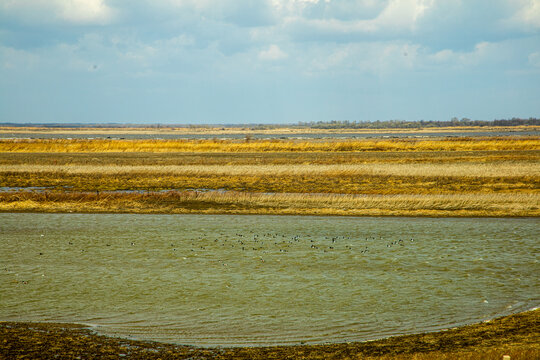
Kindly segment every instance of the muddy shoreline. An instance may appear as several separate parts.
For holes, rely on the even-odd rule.
[[[471,358],[501,358],[505,354],[511,354],[513,359],[528,359],[540,357],[540,309],[529,311],[495,319],[490,321],[437,332],[392,337],[373,341],[315,345],[275,346],[265,347],[226,347],[204,348],[147,341],[130,340],[99,335],[81,325],[69,324],[19,322],[0,322],[0,359],[40,359],[45,358],[68,359],[115,359],[119,358],[140,359],[298,359],[315,359],[378,358],[393,359],[410,358],[433,359],[442,357],[453,358],[466,353]]]

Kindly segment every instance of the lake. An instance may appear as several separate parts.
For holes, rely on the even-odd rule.
[[[0,219],[0,320],[69,322],[86,324],[101,334],[203,346],[238,346],[362,341],[395,335],[430,331],[476,322],[533,308],[540,305],[539,218],[382,218],[278,216],[84,214],[58,214],[2,213]]]

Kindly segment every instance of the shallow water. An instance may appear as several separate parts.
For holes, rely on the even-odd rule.
[[[531,130],[489,131],[466,131],[460,132],[456,131],[446,132],[435,131],[431,132],[422,131],[416,132],[395,132],[393,131],[383,132],[334,133],[292,133],[275,134],[255,133],[249,135],[255,139],[337,139],[390,138],[415,138],[438,137],[473,137],[480,136],[484,137],[497,136],[538,136],[540,131]],[[247,134],[218,134],[212,133],[190,134],[167,134],[157,133],[153,134],[121,133],[110,135],[97,133],[93,134],[52,133],[35,133],[0,133],[0,139],[34,138],[51,139],[57,138],[64,139],[170,139],[211,139],[215,138],[224,139],[244,139]]]
[[[0,320],[72,322],[91,324],[99,332],[111,335],[195,345],[258,345],[339,342],[373,339],[392,335],[428,331],[479,321],[536,307],[540,304],[538,219],[496,219],[368,218],[283,216],[139,215],[82,214],[0,214]]]

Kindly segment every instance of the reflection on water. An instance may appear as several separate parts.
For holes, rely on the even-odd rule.
[[[362,218],[261,216],[56,214],[0,214],[0,320],[62,321],[92,324],[102,333],[121,336],[197,345],[240,345],[338,342],[370,339],[399,334],[427,331],[486,319],[539,306],[538,219],[440,219],[418,218]]]

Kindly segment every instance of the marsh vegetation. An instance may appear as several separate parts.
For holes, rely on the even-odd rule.
[[[112,140],[104,139],[82,140],[55,139],[51,140],[9,139],[0,140],[0,187],[7,191],[0,193],[0,209],[5,211],[89,211],[186,213],[191,212],[229,213],[383,215],[470,216],[538,216],[540,212],[540,138],[532,136],[488,137],[419,139],[311,140],[217,140]],[[39,191],[19,191],[25,189],[39,189]]]

